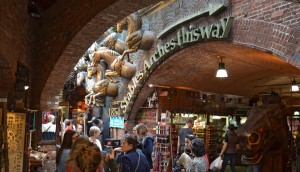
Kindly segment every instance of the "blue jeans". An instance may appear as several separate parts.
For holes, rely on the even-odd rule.
[[[236,161],[236,156],[238,155],[234,154],[231,154],[225,153],[224,156],[221,170],[220,171],[220,172],[224,172],[229,161],[230,161],[230,164],[231,172],[236,172],[236,167],[235,169]]]

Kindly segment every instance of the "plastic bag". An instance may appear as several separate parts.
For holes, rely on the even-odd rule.
[[[212,163],[211,162],[210,169],[214,171],[219,170],[222,168],[222,164],[223,160],[222,161],[221,156],[217,157]]]

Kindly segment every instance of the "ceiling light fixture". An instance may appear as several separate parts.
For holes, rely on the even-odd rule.
[[[226,71],[225,67],[225,63],[222,62],[222,57],[219,56],[218,58],[220,59],[219,66],[218,70],[216,74],[216,77],[221,78],[228,77],[227,71]]]
[[[294,78],[292,82],[291,91],[295,92],[298,91],[299,91],[299,86],[298,86],[296,81],[295,78]]]

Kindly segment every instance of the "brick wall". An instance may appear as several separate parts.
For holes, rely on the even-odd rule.
[[[232,40],[237,43],[244,45],[271,52],[276,55],[293,65],[299,68],[300,67],[299,60],[300,59],[294,58],[297,46],[299,46],[300,34],[300,4],[292,2],[286,1],[250,0],[252,1],[232,1],[232,14],[236,17],[233,29]]]
[[[8,92],[12,89],[14,84],[17,61],[19,61],[31,69],[31,59],[32,55],[31,50],[31,33],[30,28],[31,21],[29,16],[27,13],[27,1],[23,1],[19,0],[17,1],[5,0],[1,0],[0,5],[0,41],[0,70],[0,81],[1,85],[0,98],[6,98]]]

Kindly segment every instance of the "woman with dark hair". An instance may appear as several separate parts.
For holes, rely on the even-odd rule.
[[[69,172],[103,172],[102,155],[100,149],[94,144],[90,142],[88,138],[84,137],[79,137],[76,141],[73,146],[69,157],[67,161],[67,166],[66,171]]]
[[[124,138],[123,139],[121,147],[122,149],[121,159],[120,172],[150,172],[150,169],[146,158],[144,154],[138,149],[137,148],[137,139],[134,135],[130,134],[125,134]]]
[[[199,138],[195,138],[191,143],[191,150],[195,157],[194,158],[187,169],[187,172],[206,172],[207,170],[207,164],[205,156],[205,145],[204,141]]]
[[[191,134],[187,134],[185,137],[185,140],[184,151],[177,160],[176,165],[172,172],[177,172],[187,169],[189,165],[192,160],[193,157],[191,153],[191,145],[190,147],[192,140],[196,139],[195,138],[195,135]]]
[[[64,172],[66,167],[65,166],[68,155],[69,156],[71,148],[76,138],[79,136],[78,133],[72,130],[67,130],[64,135],[63,141],[61,147],[57,153],[56,161],[57,167],[57,172]]]

